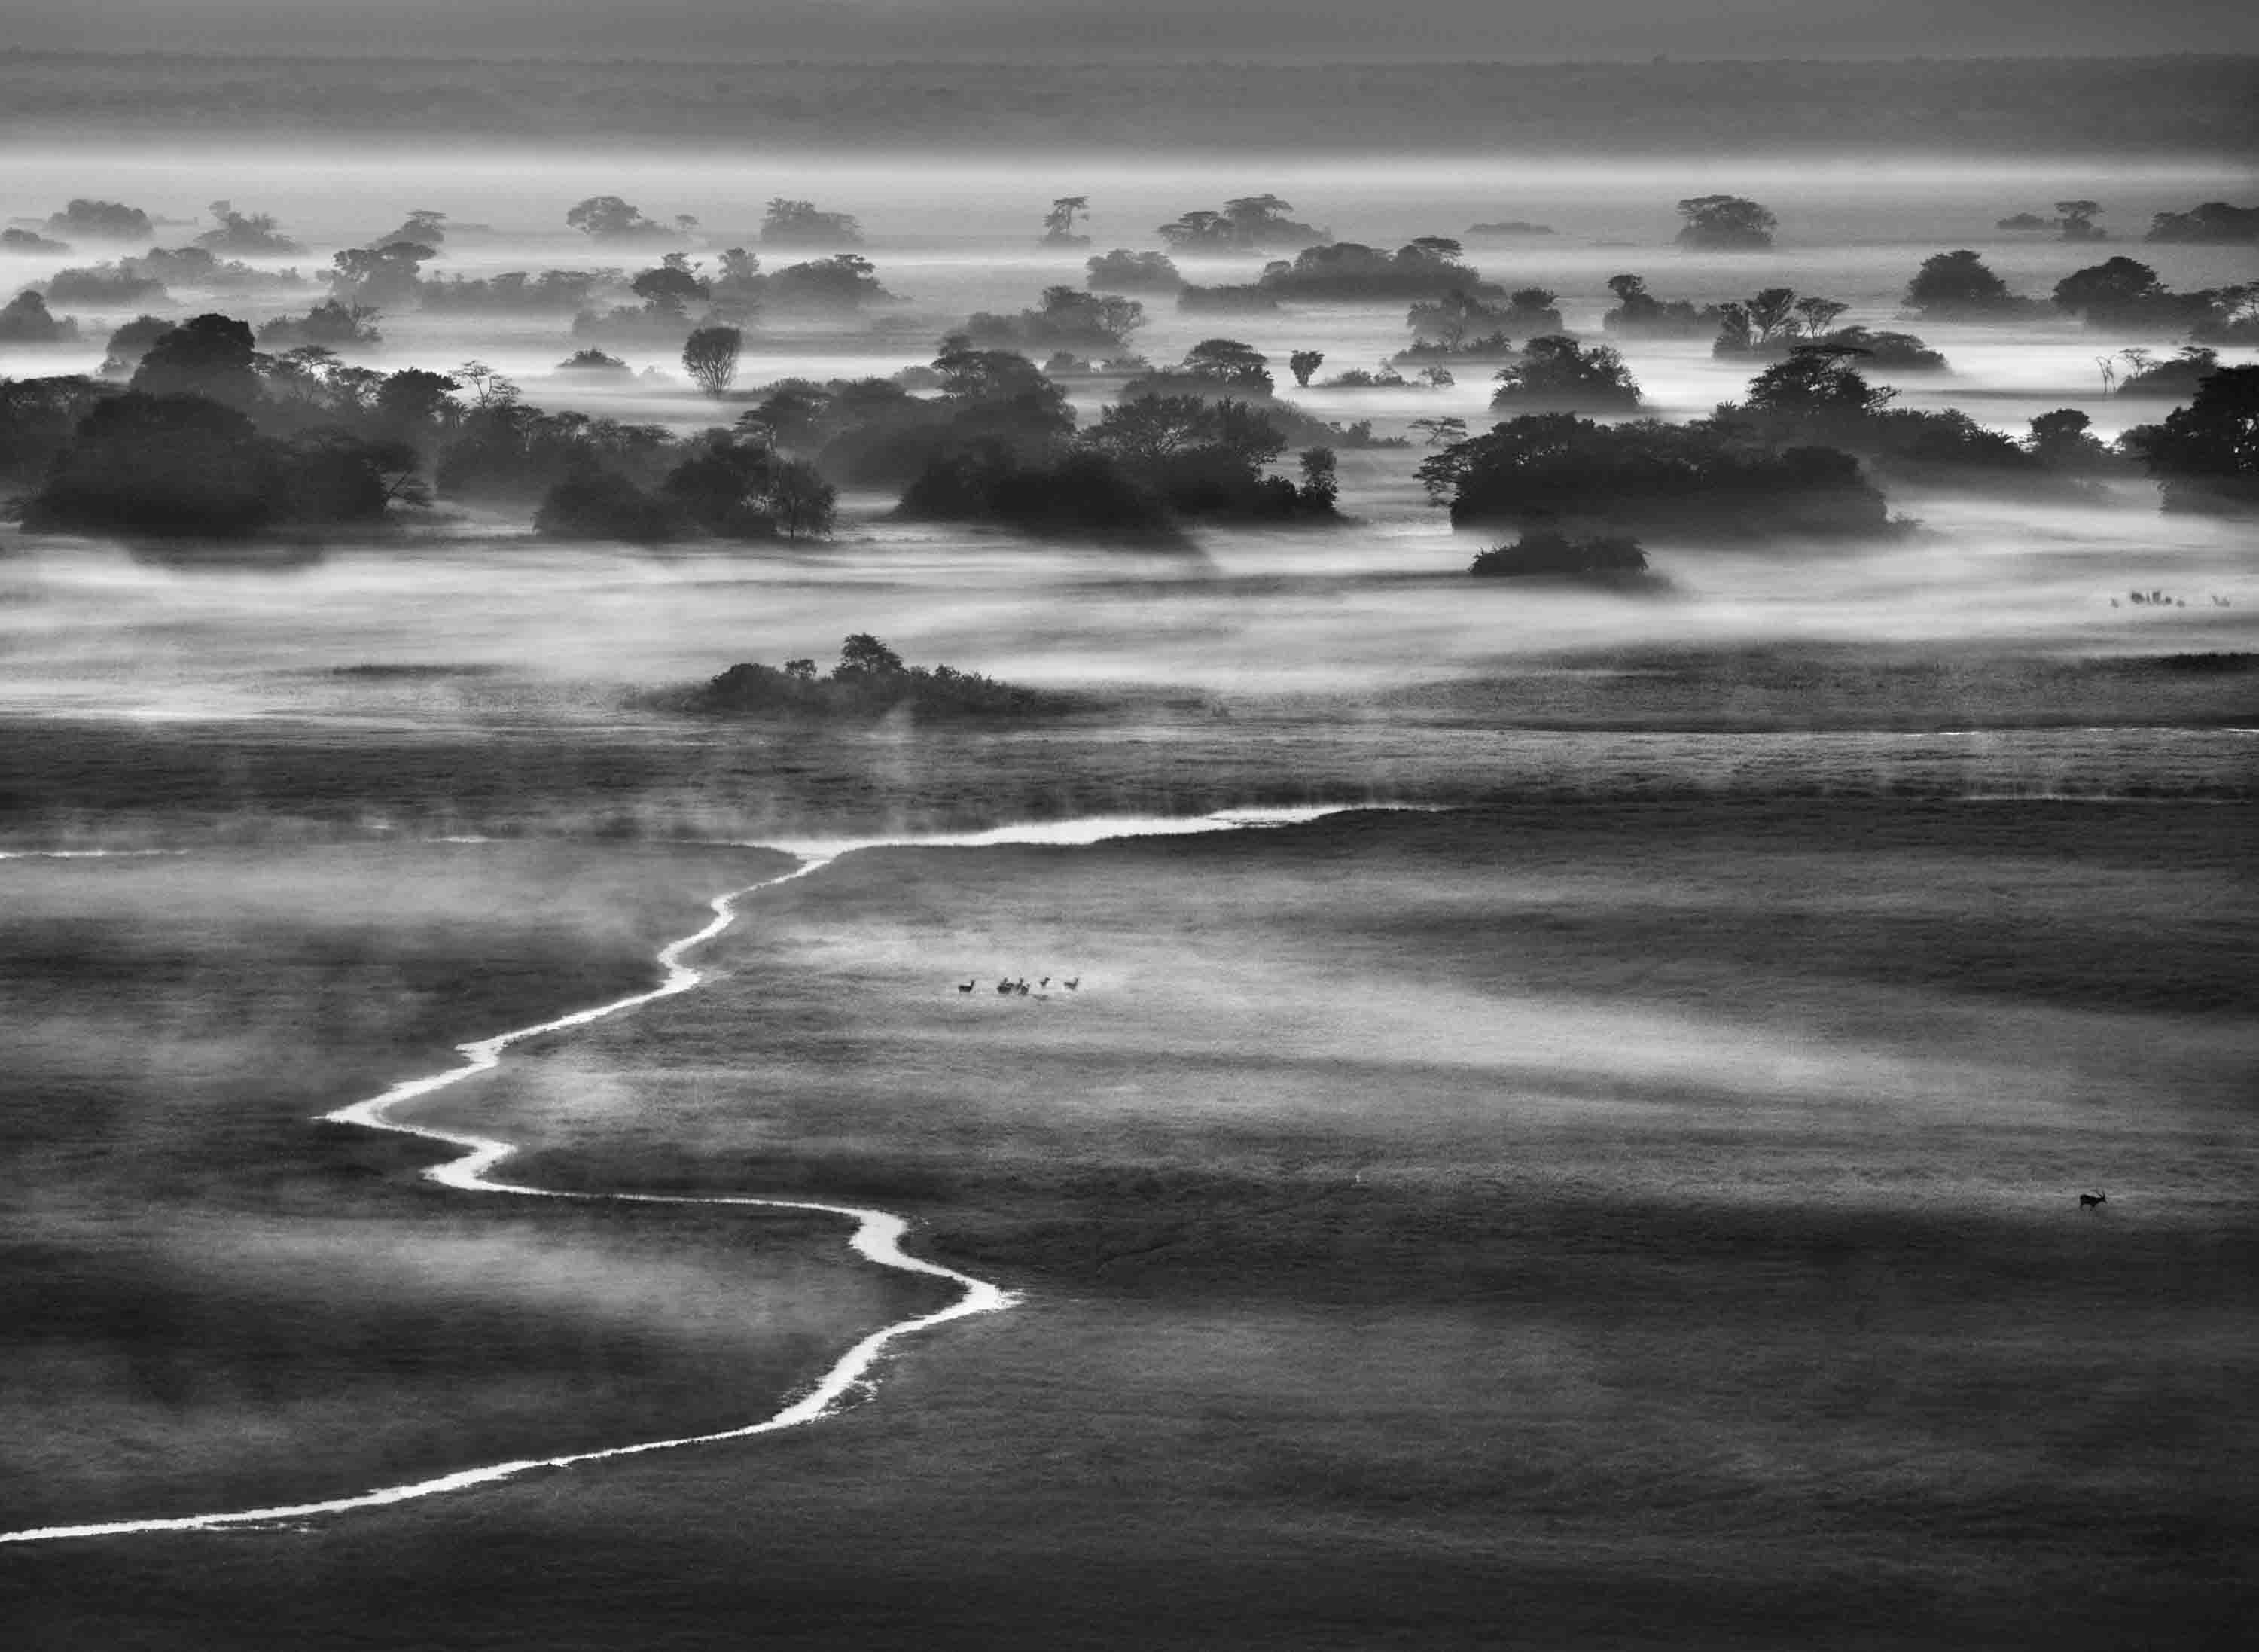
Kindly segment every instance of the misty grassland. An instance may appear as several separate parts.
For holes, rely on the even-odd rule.
[[[521,1143],[529,1175],[559,1187],[845,1198],[912,1213],[929,1250],[1025,1294],[1009,1314],[956,1327],[892,1362],[874,1398],[818,1428],[684,1455],[610,1464],[275,1534],[61,1546],[10,1556],[34,1634],[96,1644],[243,1645],[717,1645],[754,1623],[780,1643],[994,1645],[2010,1645],[2228,1644],[2248,1585],[2252,1462],[2252,884],[2239,808],[1810,801],[1524,807],[1341,816],[1295,828],[1062,849],[870,851],[772,892],[708,953],[708,986],[536,1049],[424,1113]],[[723,1290],[780,1250],[761,1216],[682,1226],[666,1258]],[[671,1385],[701,1350],[660,1340],[630,1374],[641,1427],[711,1414]],[[429,1194],[420,1244],[477,1221],[458,1195]],[[559,1245],[603,1246],[608,1282],[634,1240],[567,1223]],[[1046,999],[998,996],[1005,975],[1051,976]],[[2113,1200],[2091,1216],[2070,1195],[2092,1184]]]
[[[4,864],[10,922],[0,968],[11,1055],[1,1479],[11,1527],[331,1497],[462,1465],[467,1453],[537,1454],[631,1435],[652,1412],[735,1421],[820,1371],[840,1341],[920,1297],[843,1254],[839,1223],[776,1216],[749,1246],[746,1225],[681,1214],[460,1199],[413,1179],[425,1155],[316,1115],[406,1076],[451,1065],[453,1043],[646,987],[652,951],[699,922],[715,890],[773,877],[790,862],[760,851],[593,851],[555,844],[417,846]]]
[[[1453,523],[1415,476],[1442,421],[1493,422],[1489,363],[1433,386],[1344,381],[1411,343],[1400,295],[1217,316],[1151,293],[1130,346],[1165,368],[1223,333],[1267,357],[1296,445],[1338,438],[1338,512],[1283,524],[1221,517],[1131,544],[914,515],[844,471],[829,533],[566,540],[534,528],[536,489],[217,539],[0,529],[0,1530],[310,1501],[464,1467],[738,1427],[771,1414],[867,1332],[948,1300],[937,1284],[861,1264],[830,1217],[467,1194],[419,1179],[439,1148],[316,1122],[492,1035],[640,990],[716,897],[859,840],[1289,805],[1358,808],[1300,825],[1085,844],[865,848],[746,901],[695,990],[528,1045],[409,1116],[515,1143],[506,1176],[573,1192],[805,1197],[904,1214],[913,1250],[1023,1296],[902,1345],[842,1415],[760,1439],[608,1463],[294,1527],[0,1547],[0,1625],[34,1648],[1945,1646],[2227,1645],[2251,1609],[2259,1363],[2253,1220],[2259,597],[2248,516],[2172,509],[2123,454],[2077,474],[1871,463],[1878,532],[1738,534],[1661,520],[1638,584],[1470,577],[1504,530]],[[55,110],[211,108],[210,65],[0,59],[27,138],[7,158],[8,215],[116,196],[184,243],[215,194],[278,217],[309,251],[251,256],[244,287],[69,304],[75,338],[0,343],[0,376],[89,374],[134,315],[303,316],[328,259],[414,213],[448,219],[421,289],[327,382],[481,360],[551,412],[694,445],[788,381],[925,387],[968,316],[1005,315],[1225,190],[1275,187],[1344,240],[1461,235],[1484,280],[1551,289],[1567,333],[1619,345],[1650,415],[1683,424],[1742,395],[1768,359],[1606,328],[1619,272],[1691,310],[1785,281],[1885,330],[1925,258],[1970,246],[2027,303],[1918,321],[1950,370],[1866,368],[1910,412],[1962,409],[1996,442],[2070,409],[2105,442],[2165,417],[2176,396],[2112,393],[2096,359],[2173,352],[2179,323],[2092,324],[2036,296],[2119,250],[2183,295],[2249,280],[2248,246],[2138,240],[2152,214],[2249,196],[2248,67],[2178,61],[2116,104],[2084,65],[1849,70],[1864,133],[1919,132],[1906,151],[1845,160],[1808,132],[1844,78],[1735,100],[1764,158],[1702,141],[1735,65],[1582,70],[1520,102],[1475,70],[1441,76],[1395,153],[1188,148],[1406,104],[1404,70],[1205,71],[1096,83],[1080,70],[809,70],[791,96],[738,68],[395,66],[386,109],[336,66],[229,66],[239,110],[327,129],[303,142],[65,132]],[[666,315],[643,315],[602,381],[559,372],[584,338],[570,310],[446,308],[439,283],[535,271],[718,257],[781,191],[859,217],[887,303],[750,319],[734,388],[694,389]],[[878,680],[814,686],[845,640],[993,679],[1002,710],[956,716]],[[1673,198],[1746,188],[1781,214],[1770,251],[1678,247]],[[1564,159],[1510,149],[1550,108],[1602,109],[1601,82],[1636,92],[1614,142]],[[2004,214],[2105,196],[2107,246],[2005,230]],[[1069,360],[1040,386],[1087,432],[1130,379]],[[653,217],[613,243],[567,227],[568,207],[617,189]],[[136,246],[0,254],[0,295]],[[1253,283],[1272,249],[1178,250],[1191,281]],[[732,703],[716,680],[791,661],[801,698]],[[987,119],[1046,157],[899,140]],[[1039,244],[1044,203],[1087,189],[1088,246]],[[732,109],[747,153],[652,128]],[[1125,146],[1184,103],[1208,110],[1165,153]],[[1943,110],[1993,147],[1939,160]]]

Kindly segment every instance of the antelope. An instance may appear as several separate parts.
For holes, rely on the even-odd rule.
[[[1001,979],[998,983],[995,990],[1001,995],[1008,995],[1014,991],[1013,983],[1008,979]]]
[[[1051,979],[1047,976],[1041,979],[1037,984],[1039,988],[1048,988]]]
[[[1067,991],[1072,992],[1078,990],[1080,977],[1065,979],[1062,984]]]
[[[2086,1211],[2099,1214],[2099,1207],[2106,1202],[2106,1195],[2100,1193],[2078,1194],[2078,1202],[2081,1208]]]
[[[1023,978],[1015,983],[1014,989],[1017,995],[1025,996],[1029,995],[1030,990],[1029,986]]]
[[[958,986],[957,989],[960,993],[970,994],[974,989],[977,980],[970,980]]]

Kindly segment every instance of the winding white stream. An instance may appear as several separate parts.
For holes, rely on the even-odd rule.
[[[1200,817],[1102,817],[958,834],[880,839],[812,841],[767,845],[802,856],[803,864],[789,872],[716,896],[711,918],[702,929],[666,946],[656,955],[665,977],[647,991],[458,1046],[462,1063],[442,1072],[403,1081],[372,1097],[322,1115],[325,1121],[403,1135],[461,1150],[460,1156],[424,1171],[429,1179],[465,1191],[550,1199],[738,1207],[818,1212],[853,1220],[852,1250],[879,1265],[956,1282],[962,1294],[943,1308],[882,1327],[850,1348],[808,1392],[765,1419],[733,1428],[567,1454],[496,1463],[318,1501],[173,1517],[136,1519],[0,1532],[0,1544],[276,1525],[410,1501],[506,1480],[531,1472],[750,1437],[815,1422],[829,1414],[862,1383],[891,1343],[945,1322],[1011,1307],[1016,1297],[991,1283],[903,1251],[907,1219],[874,1208],[776,1198],[566,1192],[493,1179],[488,1176],[516,1148],[506,1142],[399,1121],[391,1114],[403,1105],[495,1069],[511,1045],[589,1024],[689,990],[705,979],[683,957],[730,928],[742,899],[814,873],[846,852],[870,848],[1091,844],[1113,838],[1289,824],[1342,811],[1343,805],[1298,808],[1227,811]]]

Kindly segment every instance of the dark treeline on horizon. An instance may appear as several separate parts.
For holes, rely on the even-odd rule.
[[[668,61],[68,53],[0,52],[0,96],[17,132],[280,130],[750,140],[867,148],[914,139],[999,149],[1037,141],[1101,148],[1131,143],[1179,151],[1222,144],[1404,151],[1499,146],[1637,153],[1664,146],[1724,151],[1885,147],[1933,153],[2259,154],[2259,59],[2246,55],[1796,61],[1321,62]]]

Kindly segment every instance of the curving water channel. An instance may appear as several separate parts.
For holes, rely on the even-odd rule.
[[[978,847],[1015,844],[1078,845],[1124,837],[1286,825],[1316,818],[1352,806],[1229,810],[1196,817],[1100,817],[937,836],[803,841],[744,846],[780,848],[802,858],[795,870],[716,895],[708,923],[659,951],[661,982],[648,990],[458,1046],[460,1063],[438,1072],[403,1080],[376,1095],[323,1114],[323,1120],[406,1136],[457,1149],[460,1155],[424,1171],[427,1178],[461,1191],[546,1199],[748,1207],[812,1212],[847,1218],[856,1224],[849,1243],[856,1252],[879,1265],[954,1282],[961,1290],[956,1300],[939,1309],[881,1327],[848,1349],[808,1391],[767,1416],[738,1428],[545,1457],[512,1459],[317,1501],[169,1517],[132,1519],[0,1532],[0,1544],[292,1524],[307,1519],[393,1505],[508,1480],[531,1472],[742,1439],[816,1422],[869,1381],[879,1358],[895,1342],[953,1321],[1007,1309],[1018,1300],[999,1285],[904,1251],[907,1219],[876,1208],[797,1200],[561,1191],[493,1178],[491,1173],[517,1150],[506,1142],[402,1121],[394,1114],[404,1105],[495,1069],[512,1045],[610,1018],[696,987],[706,977],[683,959],[733,926],[743,901],[762,891],[816,873],[843,855],[870,848]],[[133,851],[79,851],[71,858]]]

